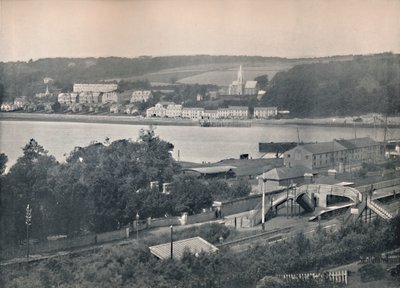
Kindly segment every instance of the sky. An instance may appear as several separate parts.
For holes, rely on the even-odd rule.
[[[25,61],[51,57],[99,57],[116,56],[123,57],[208,54],[213,55],[248,55],[275,56],[292,58],[389,52],[400,53],[400,0],[223,0],[137,0],[133,1],[85,0],[0,0],[0,61]]]

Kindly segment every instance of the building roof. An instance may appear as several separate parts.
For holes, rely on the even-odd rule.
[[[265,172],[261,175],[260,176],[265,179],[269,180],[273,180],[275,181],[291,179],[296,178],[303,177],[305,173],[316,174],[315,172],[308,168],[303,166],[296,166],[294,167],[287,167],[275,168],[266,172]]]
[[[245,88],[250,89],[256,88],[257,84],[257,81],[246,81],[245,86]]]
[[[339,143],[331,142],[323,142],[319,143],[315,143],[298,146],[312,153],[313,154],[317,154],[333,152],[346,150],[346,147],[345,147]]]
[[[181,240],[173,242],[173,259],[180,259],[183,257],[185,250],[193,254],[202,253],[200,252],[210,253],[218,251],[218,248],[213,245],[200,237],[195,237]],[[171,256],[171,242],[163,244],[149,247],[151,253],[160,259],[169,259]]]
[[[228,106],[228,109],[233,110],[247,110],[249,109],[248,106]]]
[[[136,90],[132,92],[132,96],[134,96],[141,95],[139,96],[146,95],[150,95],[151,93],[151,91],[149,90]]]
[[[197,172],[203,174],[211,174],[226,173],[237,168],[234,166],[210,166],[206,167],[202,167],[186,168],[183,170],[188,171],[192,171]]]
[[[272,110],[277,110],[277,107],[254,107],[254,111],[260,110],[258,111],[269,110],[267,111]]]
[[[373,146],[378,144],[375,141],[369,137],[366,137],[362,138],[351,139],[345,140],[347,139],[335,140],[335,141],[348,149],[355,149],[360,148]]]
[[[181,109],[188,111],[203,111],[204,109],[205,108],[197,107],[184,107]]]

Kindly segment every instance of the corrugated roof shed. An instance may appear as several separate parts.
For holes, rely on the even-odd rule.
[[[187,251],[193,254],[204,252],[208,253],[212,253],[218,251],[218,248],[213,245],[200,237],[195,237],[191,238],[185,239],[173,242],[173,259],[181,259],[185,251]],[[160,259],[169,259],[171,256],[171,246],[170,242],[163,244],[149,247],[151,253]]]

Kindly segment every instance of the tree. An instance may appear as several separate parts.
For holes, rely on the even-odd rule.
[[[6,166],[7,160],[8,162],[8,158],[4,153],[0,153],[0,175],[1,175],[5,172]]]
[[[38,238],[42,238],[46,236],[48,231],[48,226],[45,219],[49,219],[49,215],[51,208],[54,204],[50,186],[48,180],[48,175],[58,164],[53,156],[48,156],[46,151],[36,140],[32,139],[27,143],[23,149],[23,156],[17,159],[16,164],[12,166],[9,172],[2,183],[2,197],[4,201],[4,207],[5,207],[3,223],[8,223],[5,232],[9,241],[14,242],[24,238],[25,234],[25,208],[28,203],[32,209],[32,236]]]
[[[203,208],[207,208],[211,206],[212,202],[212,196],[208,186],[203,183],[203,182],[192,176],[184,175],[180,175],[175,177],[172,183],[172,191],[171,195],[175,206],[175,213],[188,212],[192,214],[201,212]]]
[[[269,82],[269,80],[268,75],[263,75],[256,77],[254,80],[258,82],[259,88],[262,90],[267,90]]]

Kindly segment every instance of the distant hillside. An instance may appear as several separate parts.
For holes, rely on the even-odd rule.
[[[50,89],[71,90],[73,82],[91,82],[117,79],[124,79],[130,81],[134,81],[147,79],[152,82],[175,82],[181,79],[183,83],[205,83],[217,84],[213,75],[200,76],[200,81],[187,78],[222,69],[223,74],[225,69],[237,69],[237,65],[241,64],[253,67],[279,67],[272,72],[286,70],[297,64],[305,63],[347,59],[353,56],[340,56],[324,58],[306,59],[293,59],[252,56],[215,56],[199,55],[194,56],[140,57],[131,59],[114,57],[100,58],[56,58],[25,62],[0,62],[0,97],[11,100],[18,96],[32,96],[38,92],[44,92],[45,86],[43,78],[48,77],[53,78]],[[247,77],[252,77],[254,73],[249,73]],[[228,71],[235,76],[234,70]],[[227,81],[225,76],[222,83]]]
[[[297,65],[288,71],[277,73],[270,83],[270,87],[266,95],[261,100],[261,104],[277,106],[281,109],[290,110],[292,116],[301,117],[353,115],[375,112],[395,114],[400,112],[400,55],[387,53],[370,56],[358,56],[349,61]]]

